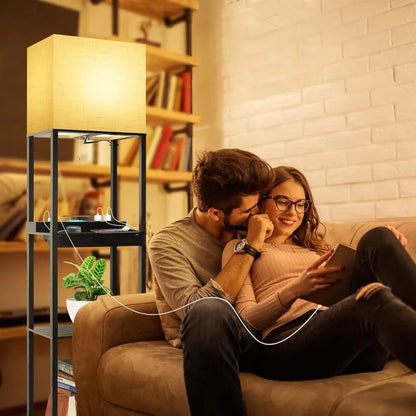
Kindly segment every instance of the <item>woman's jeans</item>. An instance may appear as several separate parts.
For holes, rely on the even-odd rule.
[[[272,332],[264,341],[276,345],[263,345],[255,341],[243,327],[230,305],[217,299],[209,299],[195,304],[185,317],[181,331],[184,359],[184,370],[188,399],[192,415],[239,416],[244,415],[239,371],[248,371],[268,379],[296,380],[327,377],[354,372],[375,371],[382,369],[390,353],[412,369],[416,371],[416,265],[390,230],[382,226],[367,232],[358,244],[356,255],[356,269],[354,275],[354,290],[374,281],[379,281],[390,287],[377,290],[366,299],[356,300],[353,294],[324,311],[317,313],[298,333],[281,343],[275,343],[285,338],[298,328],[305,321],[306,315]]]

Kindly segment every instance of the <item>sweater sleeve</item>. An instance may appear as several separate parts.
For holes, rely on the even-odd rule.
[[[261,331],[273,325],[280,316],[288,311],[289,309],[283,306],[280,301],[278,291],[272,294],[260,302],[257,302],[252,284],[251,277],[247,276],[246,280],[239,293],[236,299],[235,304],[236,309],[242,318],[257,330]]]
[[[261,331],[273,325],[278,317],[288,311],[288,308],[284,307],[280,302],[278,292],[276,292],[265,299],[261,302],[257,302],[250,275],[248,275],[235,300],[235,308],[242,318],[257,330]],[[228,242],[223,252],[222,267],[225,265],[233,253],[233,248],[236,240]]]
[[[189,259],[182,251],[177,248],[178,244],[170,234],[166,232],[157,235],[153,238],[149,246],[149,255],[154,272],[160,288],[167,302],[172,309],[180,308],[187,304],[188,306],[177,311],[177,315],[182,319],[191,306],[193,302],[206,297],[221,297],[232,303],[234,299],[225,293],[220,286],[211,278],[206,283],[202,283],[199,279]]]

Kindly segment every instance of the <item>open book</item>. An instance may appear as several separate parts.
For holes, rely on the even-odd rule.
[[[316,291],[303,297],[306,300],[327,306],[330,306],[334,304],[351,294],[351,287],[355,258],[355,249],[345,244],[339,244],[336,250],[328,261],[326,266],[344,266],[344,270],[338,272],[334,272],[334,275],[341,280],[327,288]],[[330,276],[333,274],[329,274],[325,276]]]

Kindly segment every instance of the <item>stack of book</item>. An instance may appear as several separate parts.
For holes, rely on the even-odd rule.
[[[180,112],[191,113],[191,74],[188,70],[180,73],[161,71],[156,73],[152,73],[147,76],[146,87],[146,97],[147,105]]]
[[[72,359],[58,359],[58,374],[57,379],[58,383],[57,412],[58,416],[76,416],[75,383],[73,374]],[[49,396],[46,409],[45,416],[51,416],[51,399]]]
[[[65,390],[73,394],[77,393],[76,392],[75,383],[73,374],[72,359],[58,359],[58,374],[57,378],[58,382],[58,388]]]
[[[192,142],[190,137],[183,132],[177,132],[169,125],[157,126],[155,128],[147,127],[146,146],[146,169],[161,169],[171,171],[190,171],[192,166],[192,157],[191,150]],[[121,166],[138,166],[138,154],[139,143],[137,138],[129,144],[129,148],[123,149],[124,155],[121,156],[122,159]]]

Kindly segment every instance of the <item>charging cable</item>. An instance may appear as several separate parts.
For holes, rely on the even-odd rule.
[[[284,339],[270,343],[262,341],[255,336],[247,326],[233,306],[228,300],[220,297],[206,297],[200,298],[180,307],[168,311],[157,313],[148,313],[135,310],[119,301],[111,292],[102,285],[96,277],[92,274],[93,277],[101,288],[117,303],[124,308],[134,313],[145,316],[153,317],[171,314],[204,300],[211,299],[219,300],[229,305],[243,327],[252,338],[258,343],[265,346],[272,346],[280,344],[286,341],[292,337],[308,324],[308,323],[316,314],[323,305],[318,305],[317,307],[308,319],[298,328]],[[82,263],[84,260],[77,249],[69,235],[62,220],[58,217],[58,219],[61,224],[66,235]],[[50,230],[45,221],[43,221],[46,228]],[[49,212],[45,210],[44,217],[47,212],[49,217]]]

